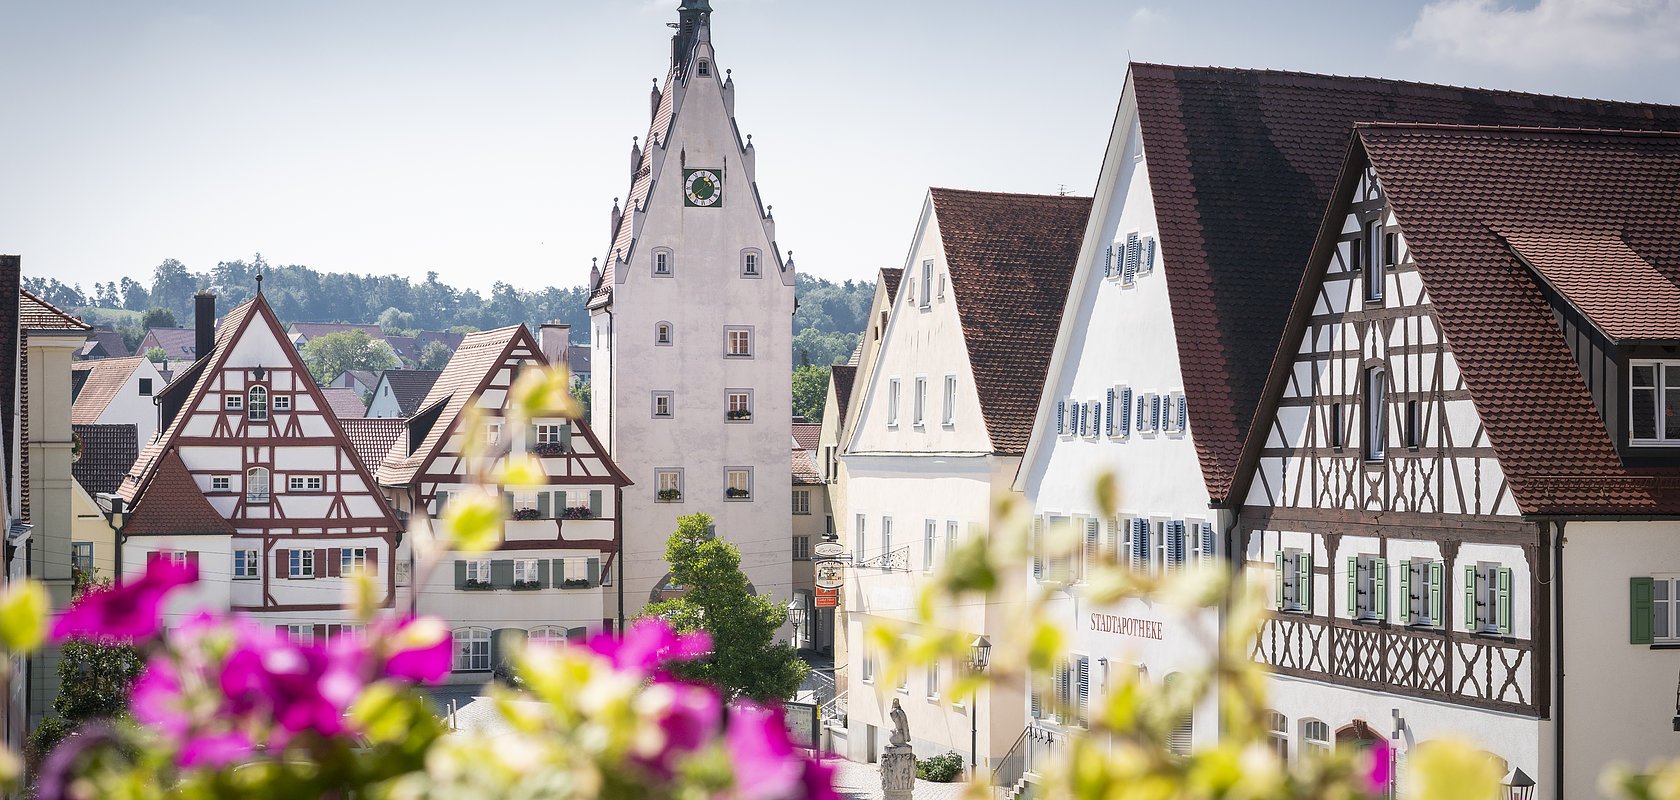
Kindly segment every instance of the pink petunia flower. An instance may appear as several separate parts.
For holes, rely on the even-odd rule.
[[[159,631],[161,605],[170,591],[198,581],[198,567],[192,563],[178,564],[166,559],[156,559],[148,563],[145,575],[109,588],[84,594],[55,622],[51,634],[52,641],[57,643],[76,637],[107,637],[128,640],[150,637]]]
[[[1366,750],[1366,755],[1371,760],[1369,770],[1366,775],[1366,787],[1368,792],[1374,795],[1384,795],[1388,792],[1392,774],[1392,762],[1390,746],[1386,740],[1376,738]]]
[[[715,740],[723,721],[723,702],[716,689],[712,686],[672,680],[657,680],[653,691],[670,692],[671,704],[660,711],[657,722],[664,736],[664,742],[657,756],[639,760],[660,778],[672,777],[680,760]]]
[[[730,706],[728,727],[725,733],[725,746],[737,777],[734,797],[740,800],[794,800],[805,797],[806,768],[804,755],[792,746],[781,711],[748,701],[737,701]]]
[[[265,711],[278,726],[269,744],[280,747],[293,735],[308,731],[331,737],[346,732],[343,714],[363,687],[361,671],[367,651],[356,647],[302,646],[278,635],[242,640],[229,655],[219,674],[219,686],[235,713]]]
[[[180,751],[179,765],[183,767],[203,767],[218,768],[244,759],[257,750],[255,744],[244,734],[237,732],[226,732],[218,734],[208,734],[189,739]]]
[[[704,631],[677,634],[665,620],[657,618],[644,618],[631,625],[621,637],[599,632],[586,643],[592,651],[608,659],[616,670],[651,673],[664,662],[695,660],[711,653],[712,643],[709,635]]]
[[[440,619],[433,617],[406,618],[388,629],[381,627],[380,633],[394,644],[384,664],[383,673],[388,677],[427,683],[436,683],[450,673],[452,666],[452,637],[447,627]]]

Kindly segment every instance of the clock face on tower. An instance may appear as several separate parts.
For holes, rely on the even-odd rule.
[[[721,205],[723,194],[722,170],[700,169],[684,169],[684,187],[685,205],[692,207],[716,207]]]

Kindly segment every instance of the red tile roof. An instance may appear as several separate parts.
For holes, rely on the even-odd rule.
[[[792,481],[794,485],[817,485],[823,483],[821,475],[817,469],[813,451],[809,449],[795,449],[791,451]]]
[[[1680,271],[1680,134],[1386,125],[1360,127],[1357,141],[1375,168],[1499,461],[1523,512],[1567,514],[1680,514],[1680,469],[1625,467],[1536,276],[1519,260],[1511,245],[1548,277],[1567,274],[1573,296],[1619,331],[1670,336],[1680,315],[1680,297],[1672,288]],[[1597,269],[1595,282],[1580,274]]]
[[[329,334],[356,331],[360,331],[372,339],[381,341],[384,337],[382,328],[378,324],[352,323],[295,322],[291,324],[287,330],[289,336],[301,336],[306,340]]]
[[[792,435],[796,447],[805,450],[815,450],[818,446],[821,434],[822,423],[796,423],[792,423]]]
[[[336,417],[340,420],[364,418],[366,412],[366,408],[361,399],[360,392],[355,389],[338,387],[321,387],[321,394]]]
[[[394,445],[400,441],[406,443],[408,421],[403,418],[361,418],[357,419],[341,419],[340,423],[351,442],[355,452],[369,472],[377,474]]]
[[[131,504],[133,512],[128,515],[122,530],[125,535],[161,535],[232,534],[236,529],[207,500],[174,447],[169,447],[161,456],[141,496]]]
[[[831,377],[836,395],[839,418],[836,423],[843,425],[857,376],[858,369],[856,365],[837,365],[831,368]]]
[[[164,350],[165,357],[173,361],[190,361],[196,358],[196,331],[192,328],[150,328],[138,348],[141,355],[154,346]]]
[[[19,326],[25,330],[44,330],[85,331],[92,329],[86,323],[36,296],[28,291],[20,289]]]
[[[1027,443],[1091,205],[1088,197],[1010,194],[933,188],[930,193],[982,410],[995,452],[1021,454]]]
[[[71,410],[71,423],[76,424],[95,424],[145,358],[137,357],[102,359],[77,362],[72,365],[72,371],[87,373],[73,399]]]
[[[887,301],[889,306],[896,300],[896,294],[903,275],[903,268],[881,268],[878,279],[885,287]]]
[[[1271,71],[1133,64],[1131,70],[1191,422],[1207,488],[1216,504],[1226,498],[1288,314],[1344,156],[1353,123],[1375,121],[1680,130],[1680,108],[1440,86],[1407,82]]]

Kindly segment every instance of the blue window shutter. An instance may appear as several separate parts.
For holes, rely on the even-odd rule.
[[[1130,388],[1126,388],[1121,391],[1121,424],[1120,434],[1123,436],[1129,436],[1132,426],[1132,392]]]
[[[1177,418],[1175,430],[1181,433],[1185,431],[1187,426],[1187,401],[1184,395],[1180,394],[1176,399],[1176,414]]]
[[[1105,256],[1105,277],[1112,276],[1114,271],[1114,246],[1112,242],[1107,248]]]
[[[1151,554],[1150,525],[1147,519],[1141,519],[1135,520],[1139,530],[1136,538],[1139,555],[1140,570],[1147,570]]]
[[[1113,435],[1116,431],[1115,426],[1115,419],[1114,408],[1116,391],[1112,388],[1109,388],[1106,393],[1106,400],[1104,406],[1106,414],[1105,423],[1105,430],[1109,435]]]
[[[1138,272],[1141,260],[1141,245],[1138,233],[1128,233],[1125,246],[1126,254],[1126,259],[1124,281],[1128,283],[1132,282]]]
[[[1160,430],[1162,418],[1161,397],[1158,393],[1150,395],[1150,429],[1156,431]]]
[[[1145,237],[1143,241],[1143,252],[1141,260],[1141,272],[1148,273],[1152,271],[1155,256],[1156,246],[1156,239],[1153,237]]]
[[[1043,544],[1044,521],[1042,517],[1037,517],[1033,520],[1031,535],[1032,564],[1033,576],[1036,580],[1042,580],[1044,576],[1044,567]]]
[[[1058,399],[1056,409],[1056,427],[1058,435],[1062,434],[1065,430],[1066,402]]]
[[[1216,556],[1216,545],[1213,525],[1210,523],[1202,523],[1200,526],[1201,548],[1201,559],[1205,562],[1210,561]]]

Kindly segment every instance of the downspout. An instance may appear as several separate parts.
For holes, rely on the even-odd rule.
[[[1563,554],[1565,521],[1559,520],[1553,523],[1554,572],[1552,578],[1554,620],[1552,645],[1553,651],[1554,713],[1554,772],[1552,797],[1560,799],[1563,795],[1565,765],[1564,760],[1565,703],[1564,698],[1564,609],[1564,561]]]
[[[616,633],[622,636],[625,628],[624,583],[624,567],[625,555],[623,545],[623,485],[615,487],[615,546],[617,550],[615,564],[617,574],[615,579],[618,604],[617,613],[617,628]]]

